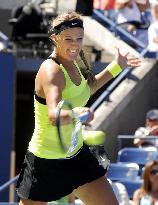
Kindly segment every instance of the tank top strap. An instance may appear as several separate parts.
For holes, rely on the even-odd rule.
[[[68,74],[64,66],[55,58],[51,56],[49,56],[48,59],[51,59],[59,65],[65,76],[65,77],[69,75]],[[79,67],[79,66],[76,61],[74,61],[74,65],[75,65],[81,77],[81,79],[84,79],[84,77]]]
[[[52,60],[59,65],[60,65],[59,61],[54,57],[50,56],[47,58]]]
[[[76,61],[74,61],[74,65],[75,65],[82,79],[84,78],[82,73],[79,67],[79,66]]]
[[[69,75],[68,74],[64,66],[62,65],[64,64],[60,64],[60,67],[62,71],[63,72],[65,77]]]

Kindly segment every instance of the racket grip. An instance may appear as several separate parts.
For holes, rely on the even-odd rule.
[[[86,122],[89,116],[89,112],[86,112],[82,114],[79,116],[80,121],[82,122]]]

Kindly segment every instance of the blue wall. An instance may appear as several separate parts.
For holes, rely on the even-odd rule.
[[[12,54],[6,53],[0,53],[0,186],[9,180],[10,174],[10,155],[12,147],[13,140],[14,126],[14,102],[15,82],[15,73],[14,58]],[[4,191],[0,193],[0,201],[8,201],[8,188],[7,191]]]

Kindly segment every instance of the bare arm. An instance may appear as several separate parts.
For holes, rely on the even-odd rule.
[[[48,107],[48,118],[52,125],[55,125],[56,115],[56,109],[57,105],[61,99],[62,93],[63,88],[64,90],[65,84],[65,80],[64,75],[59,66],[54,62],[50,60],[46,60],[42,65],[40,69],[36,78],[36,88],[40,84],[42,88],[43,92],[43,97],[46,98],[46,103]],[[68,112],[67,113],[66,111],[61,113],[61,118],[63,123],[69,123],[71,119]]]
[[[140,195],[140,189],[139,189],[135,191],[133,195],[133,205],[139,205]]]
[[[122,70],[128,67],[134,67],[132,68],[139,67],[140,65],[140,60],[136,57],[132,56],[131,57],[128,53],[124,55],[121,54],[118,48],[117,48],[115,56],[115,61],[122,69]],[[94,93],[104,85],[110,80],[113,78],[112,74],[108,71],[107,66],[105,69],[95,76],[96,80],[96,84],[92,86],[91,87],[91,91],[92,95]]]
[[[139,138],[135,138],[133,141],[134,145],[139,146],[141,146],[144,141],[145,140],[143,140]]]

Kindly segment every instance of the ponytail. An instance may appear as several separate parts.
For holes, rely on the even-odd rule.
[[[83,50],[81,50],[79,54],[81,59],[86,67],[86,71],[85,69],[87,76],[88,84],[90,85],[94,85],[92,84],[96,83],[95,75],[93,73],[85,57]]]

